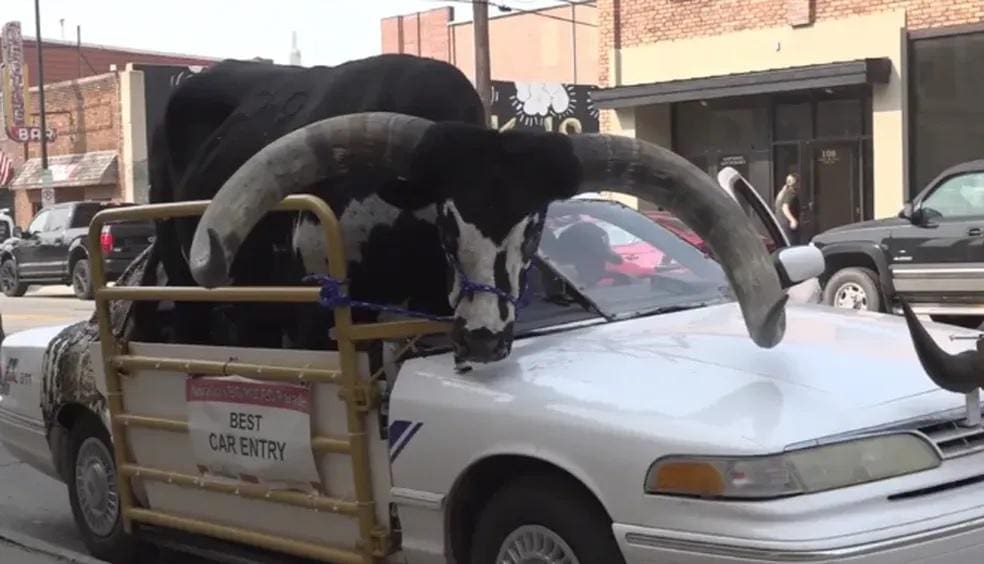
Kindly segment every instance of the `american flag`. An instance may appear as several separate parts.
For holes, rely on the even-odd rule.
[[[5,187],[12,179],[14,175],[13,164],[12,160],[2,151],[0,151],[0,188]]]

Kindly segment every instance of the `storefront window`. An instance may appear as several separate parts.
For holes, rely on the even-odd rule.
[[[821,100],[817,102],[817,112],[816,125],[818,138],[837,138],[863,135],[862,99],[857,98]]]
[[[812,125],[811,104],[807,102],[791,104],[777,104],[775,112],[775,137],[777,141],[783,141],[807,139],[812,138]]]
[[[984,58],[984,32],[916,39],[910,43],[910,100],[912,163],[910,197],[923,189],[927,183],[949,166],[984,156],[984,106],[980,103],[984,91],[984,73],[977,72]]]

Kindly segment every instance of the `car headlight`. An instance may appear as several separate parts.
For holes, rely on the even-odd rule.
[[[671,455],[657,460],[648,471],[645,484],[646,493],[725,499],[766,499],[817,492],[866,483],[935,468],[941,464],[941,457],[929,442],[914,434],[886,434],[853,439],[763,456],[731,456]]]

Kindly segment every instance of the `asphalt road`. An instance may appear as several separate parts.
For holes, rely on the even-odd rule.
[[[49,286],[45,287],[32,287],[25,296],[18,298],[10,298],[0,295],[0,311],[2,315],[4,331],[8,334],[31,328],[73,322],[88,318],[93,310],[93,302],[79,300],[73,295],[69,286]]]

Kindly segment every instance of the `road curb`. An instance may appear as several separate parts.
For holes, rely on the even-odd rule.
[[[7,543],[19,548],[53,557],[61,561],[76,564],[107,564],[91,556],[67,549],[58,546],[30,536],[0,527],[0,544]]]

